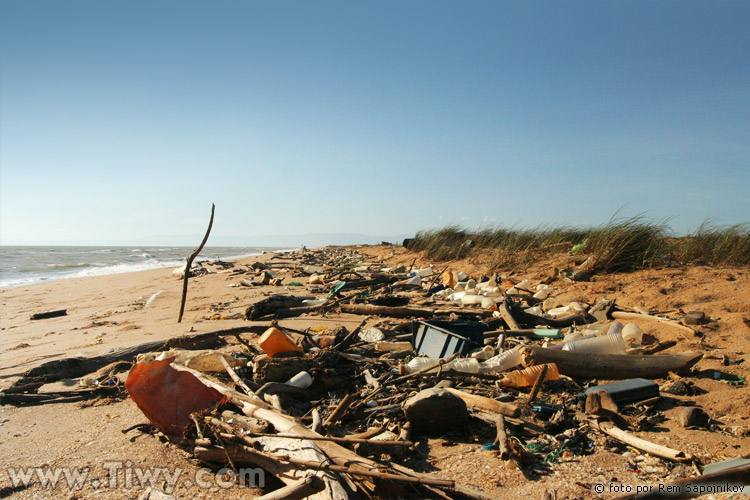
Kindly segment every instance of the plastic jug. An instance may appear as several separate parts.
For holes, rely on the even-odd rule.
[[[265,353],[272,357],[276,354],[283,352],[303,351],[291,338],[290,338],[279,329],[275,327],[270,327],[259,339],[258,344]]]
[[[621,333],[609,333],[599,337],[586,338],[567,342],[563,345],[562,349],[566,351],[577,352],[584,352],[608,354],[626,354],[626,345]]]
[[[500,381],[500,384],[504,387],[516,387],[514,388],[528,387],[532,386],[540,376],[542,370],[545,365],[537,365],[522,370],[518,370],[506,373]],[[547,369],[544,380],[555,380],[559,378],[559,372],[555,363],[546,365]]]
[[[479,367],[479,373],[489,374],[493,373],[497,373],[511,369],[521,364],[521,360],[520,345],[497,355],[481,363]]]

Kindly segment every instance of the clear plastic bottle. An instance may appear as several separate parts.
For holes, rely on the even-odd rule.
[[[532,386],[540,376],[542,370],[545,365],[536,365],[522,370],[518,370],[510,372],[504,374],[500,382],[503,387],[516,387],[514,388],[528,387]],[[544,380],[555,380],[559,378],[559,372],[555,363],[546,365],[547,369]]]
[[[483,362],[479,366],[479,373],[489,374],[502,372],[513,368],[521,364],[521,358],[520,345],[497,355]]]
[[[564,351],[597,353],[608,354],[626,354],[626,345],[621,333],[607,333],[609,334],[598,337],[587,338],[566,342],[562,348]]]
[[[442,365],[442,370],[454,370],[467,373],[478,373],[479,369],[479,360],[472,358],[458,358]],[[413,373],[430,367],[434,367],[437,371],[437,365],[439,360],[427,357],[415,357],[405,366],[406,373]]]

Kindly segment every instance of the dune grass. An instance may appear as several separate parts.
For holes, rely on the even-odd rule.
[[[491,270],[524,267],[546,255],[577,252],[583,258],[590,258],[590,266],[594,272],[624,272],[667,265],[700,263],[716,266],[750,266],[750,223],[727,226],[718,226],[706,221],[696,231],[684,237],[674,236],[666,221],[652,221],[641,215],[622,219],[616,215],[600,227],[557,227],[541,226],[526,229],[495,227],[469,229],[454,225],[443,228],[418,232],[410,246],[413,250],[424,251],[429,257],[438,261],[445,261],[484,256]]]

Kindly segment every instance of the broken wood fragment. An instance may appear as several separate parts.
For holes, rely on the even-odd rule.
[[[33,314],[30,318],[30,320],[36,320],[45,319],[63,316],[67,315],[67,309],[63,309],[61,310],[50,311],[46,312]]]
[[[466,404],[468,409],[474,409],[492,412],[501,415],[506,415],[512,417],[516,417],[520,416],[520,409],[514,405],[494,400],[483,396],[473,395],[457,389],[446,387],[445,390],[461,398]]]

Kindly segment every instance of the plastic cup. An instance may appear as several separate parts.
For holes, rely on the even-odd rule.
[[[563,346],[562,350],[573,352],[583,352],[609,354],[626,354],[626,345],[621,333],[609,333],[609,334],[597,337],[588,338],[567,342]]]

